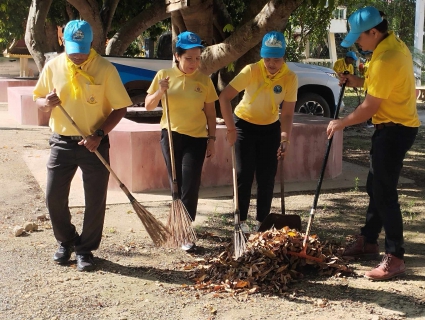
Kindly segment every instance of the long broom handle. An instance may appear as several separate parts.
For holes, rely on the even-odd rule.
[[[167,127],[169,143],[170,154],[170,158],[173,184],[173,199],[177,198],[178,190],[176,175],[175,161],[174,152],[173,141],[172,137],[171,124],[169,110],[168,98],[168,94],[166,90],[165,93],[165,110],[167,122]]]
[[[318,200],[321,188],[328,159],[334,135],[328,140],[327,147],[321,169],[319,180],[317,185],[312,208],[311,210],[307,227],[303,243],[303,247],[305,248],[311,229],[311,227],[317,207]],[[334,116],[334,120],[338,119],[340,108],[346,85],[346,81],[342,85],[339,96]],[[344,74],[348,74],[348,71],[344,71]]]
[[[110,173],[116,180],[119,184],[120,188],[124,191],[131,203],[132,202],[136,199],[131,195],[131,194],[127,188],[121,181],[115,173],[107,162],[98,151],[99,150],[95,150],[94,152],[99,159],[104,165]],[[63,107],[62,105],[58,105],[57,107],[61,110],[67,119],[71,122],[74,127],[85,140],[86,140],[87,137],[78,126]]]
[[[284,157],[282,154],[280,161],[280,178],[281,196],[281,211],[284,215],[285,213],[285,199],[284,192],[285,194],[284,181]]]
[[[238,196],[237,174],[236,167],[236,162],[235,147],[233,144],[231,148],[232,162],[232,167],[233,185],[234,203],[235,221],[235,225],[240,223],[239,209]]]

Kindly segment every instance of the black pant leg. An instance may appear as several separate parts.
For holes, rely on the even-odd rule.
[[[181,189],[181,199],[193,221],[195,220],[196,216],[201,178],[202,170],[207,148],[207,138],[196,138],[183,135],[182,140],[182,157],[181,166],[182,170]]]
[[[83,145],[78,150],[78,162],[81,169],[84,187],[85,201],[85,207],[83,227],[78,241],[75,250],[77,254],[87,254],[94,250],[98,249],[101,241],[105,216],[107,192],[109,177],[109,172],[96,155],[88,151]],[[104,159],[109,163],[109,141],[106,136],[97,149]]]
[[[51,147],[49,159],[47,165],[46,205],[49,213],[52,224],[54,234],[56,239],[60,244],[65,246],[74,244],[78,237],[75,226],[71,223],[71,216],[69,208],[69,197],[71,182],[77,169],[75,153],[75,149],[78,145],[74,142],[69,142],[61,140],[54,135],[48,140]]]
[[[372,138],[372,150],[373,148],[372,161],[373,174],[367,184],[368,192],[372,194],[371,199],[385,231],[385,245],[386,253],[390,253],[400,258],[404,257],[403,222],[398,197],[397,185],[406,153],[410,149],[414,142],[418,129],[401,126],[385,127],[384,129],[376,130]],[[368,220],[362,232],[366,233],[377,228],[378,218]]]
[[[259,134],[257,138],[256,157],[257,157],[256,164],[257,197],[257,221],[262,222],[270,212],[277,169],[278,164],[277,153],[280,143],[280,128],[277,124],[274,128],[270,128],[270,130]]]

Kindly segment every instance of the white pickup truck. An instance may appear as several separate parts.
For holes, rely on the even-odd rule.
[[[300,63],[288,62],[288,67],[298,75],[298,98],[295,109],[296,112],[328,117],[333,116],[340,91],[339,82],[334,71],[328,68]],[[143,97],[146,93],[151,81],[158,70],[172,67],[172,60],[167,60],[144,58],[132,58],[126,57],[104,56],[115,65],[127,90],[134,101],[137,101],[137,97]]]
[[[339,95],[340,88],[334,71],[328,68],[300,63],[288,62],[289,68],[297,74],[299,87],[298,90],[298,99],[295,109],[296,112],[328,117],[333,116]],[[172,60],[168,60],[145,58],[138,58],[107,56],[103,56],[115,65],[126,88],[132,98],[133,102],[138,103],[143,101],[150,83],[158,70],[172,67]],[[11,77],[12,75],[19,76],[19,61],[15,59],[1,58],[0,63],[0,75]],[[57,53],[50,53],[45,55],[48,58],[54,57]],[[29,65],[34,64],[33,68],[36,69],[33,61],[29,61]]]

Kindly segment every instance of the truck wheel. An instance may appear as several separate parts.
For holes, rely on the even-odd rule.
[[[325,117],[330,117],[331,113],[330,108],[326,100],[321,96],[315,93],[308,92],[301,94],[301,96],[297,101],[295,108],[295,112]]]

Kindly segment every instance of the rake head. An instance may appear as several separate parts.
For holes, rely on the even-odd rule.
[[[171,202],[171,207],[167,222],[167,228],[169,231],[169,236],[167,240],[167,246],[172,247],[179,247],[189,242],[195,243],[197,239],[196,234],[192,226],[192,220],[188,212],[183,203],[180,199],[176,199]]]
[[[236,224],[235,226],[233,243],[234,247],[234,255],[235,259],[237,259],[242,256],[245,251],[246,247],[246,239],[245,235],[240,226],[240,224]]]

